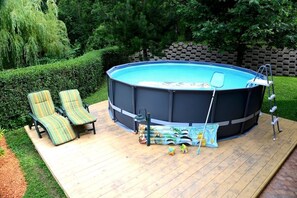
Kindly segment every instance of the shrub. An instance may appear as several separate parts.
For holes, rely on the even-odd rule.
[[[99,25],[93,32],[93,33],[88,39],[86,47],[88,51],[93,50],[101,49],[109,46],[113,46],[116,43],[114,37],[110,32],[108,28],[104,25]]]
[[[129,62],[128,61],[128,56],[126,56],[118,47],[114,47],[112,48],[107,48],[102,50],[102,61],[104,68],[103,67],[104,71],[105,72],[115,65],[118,65]]]
[[[28,113],[30,110],[27,98],[28,93],[48,89],[51,93],[52,97],[55,104],[58,105],[59,101],[58,93],[62,90],[73,89],[78,89],[83,98],[94,92],[98,87],[103,79],[102,77],[104,73],[104,64],[110,65],[116,61],[101,60],[102,54],[109,54],[109,49],[114,55],[117,48],[113,47],[101,50],[89,52],[80,57],[64,61],[57,62],[50,64],[34,66],[0,72],[0,121],[0,126],[4,128],[15,128],[27,124],[30,119]]]

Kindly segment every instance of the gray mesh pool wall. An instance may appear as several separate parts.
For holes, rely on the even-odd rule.
[[[119,122],[132,130],[136,130],[137,124],[134,120],[135,115],[142,109],[146,109],[151,115],[153,124],[172,125],[181,125],[194,126],[198,123],[204,123],[206,118],[213,90],[177,90],[163,89],[155,87],[146,87],[134,85],[118,81],[112,78],[110,74],[114,71],[126,67],[131,67],[135,65],[151,63],[184,63],[184,61],[155,61],[153,62],[143,62],[127,64],[114,67],[107,72],[108,76],[108,86],[109,108],[110,114],[113,120]],[[228,90],[217,90],[214,100],[208,123],[219,123],[218,139],[226,138],[242,134],[250,129],[257,124],[265,90],[264,86],[256,86],[248,88],[243,88]],[[253,71],[233,66],[220,64],[211,63],[191,62],[192,63],[221,66],[235,69],[254,74],[257,74]]]

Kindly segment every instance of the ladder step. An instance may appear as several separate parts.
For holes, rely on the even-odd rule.
[[[267,100],[271,100],[270,101],[274,99],[276,95],[274,94],[273,94],[267,98],[269,99]]]
[[[252,79],[248,81],[248,83],[260,85],[268,87],[269,86],[274,83],[272,82],[274,81],[269,81],[257,78],[258,79]]]
[[[272,122],[270,123],[273,125],[275,125],[278,121],[279,118],[278,117],[274,117]]]
[[[277,106],[273,106],[270,110],[270,113],[274,113],[277,109]]]

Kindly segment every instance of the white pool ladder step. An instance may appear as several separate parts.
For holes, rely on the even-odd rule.
[[[279,120],[279,118],[274,116],[273,119],[274,120],[270,123],[273,125],[277,124]]]
[[[276,114],[277,107],[276,100],[276,96],[274,92],[274,84],[273,79],[272,68],[270,64],[267,64],[260,66],[255,77],[249,81],[248,82],[247,86],[255,85],[259,85],[267,87],[268,91],[268,97],[270,108],[269,113],[270,111],[271,117],[271,122],[273,129],[273,140],[276,140],[276,136],[275,125],[277,125],[278,132],[279,132],[283,131],[280,128],[279,123],[279,119],[277,115]],[[265,77],[263,80],[263,76]]]
[[[274,113],[277,109],[277,106],[273,106],[270,110],[270,113]]]
[[[276,96],[277,95],[273,94],[267,98],[269,99],[267,100],[271,100],[270,101],[274,99]]]
[[[264,79],[256,78],[258,79],[252,79],[248,81],[248,83],[258,85],[267,86],[265,87],[271,86],[272,83],[273,85],[273,81],[269,81]]]

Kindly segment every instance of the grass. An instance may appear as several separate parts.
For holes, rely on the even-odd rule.
[[[35,149],[34,146],[23,128],[15,130],[11,131],[5,133],[5,137],[9,146],[16,155],[20,162],[23,171],[24,171],[26,180],[28,185],[26,193],[24,197],[66,197],[62,190],[53,177],[43,161]],[[275,87],[275,92],[277,96],[278,114],[281,117],[297,121],[297,110],[296,106],[297,102],[297,77],[274,77]],[[93,104],[107,99],[107,84],[105,80],[99,89],[94,93],[88,97],[83,100],[89,104]],[[265,97],[263,101],[263,106],[262,111],[268,113],[269,111],[269,103],[267,99],[267,91]]]
[[[37,151],[36,151],[34,146],[30,139],[27,135],[24,128],[14,130],[5,133],[5,137],[8,145],[10,149],[14,152],[20,163],[20,165],[24,173],[27,184],[27,189],[25,193],[24,198],[34,197],[53,198],[66,197],[63,191],[57,183],[43,161]]]
[[[91,105],[92,104],[99,103],[97,102],[103,101],[108,99],[107,90],[107,84],[106,77],[104,81],[101,85],[100,88],[96,92],[92,94],[88,97],[84,99],[84,103],[85,101],[86,103]]]
[[[278,77],[274,77],[274,83],[276,98],[277,105],[278,107],[277,112],[278,116],[284,118],[292,120],[297,121],[297,107],[296,109],[297,101],[297,78],[295,77],[282,77],[276,76]],[[266,113],[269,113],[269,104],[267,90],[266,91],[263,101],[262,111]],[[281,120],[280,123],[281,125]]]

